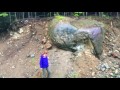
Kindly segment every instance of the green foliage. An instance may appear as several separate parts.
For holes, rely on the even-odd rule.
[[[56,12],[56,14],[54,14],[54,16],[56,20],[60,20],[64,19],[64,16],[62,16],[58,13],[60,12]]]
[[[53,36],[51,32],[51,29],[52,31],[54,27],[59,21],[64,19],[65,17],[60,15],[56,15],[55,17],[54,15],[54,19],[49,23],[49,32],[48,32],[50,37],[52,37]]]
[[[60,15],[56,15],[55,18],[55,19],[60,20],[64,19],[65,17]]]
[[[0,12],[0,17],[7,17],[8,15],[8,13],[6,12],[2,12],[1,14]]]
[[[55,26],[59,21],[64,19],[65,17],[60,15],[56,15],[55,17],[54,15],[54,18],[51,23],[50,26],[51,27]]]
[[[78,17],[84,14],[84,12],[75,12],[72,14],[76,17]]]

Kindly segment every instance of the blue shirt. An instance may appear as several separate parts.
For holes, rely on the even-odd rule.
[[[46,56],[41,55],[40,58],[40,63],[39,61],[40,68],[47,68],[49,66],[48,61],[48,57]]]

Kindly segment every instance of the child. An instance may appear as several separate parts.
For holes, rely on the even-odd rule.
[[[49,67],[48,56],[47,56],[47,53],[48,53],[46,50],[42,53],[42,55],[40,56],[40,62],[39,62],[40,68],[42,68],[43,78],[46,78],[46,77],[49,78],[50,77],[50,73],[48,68]],[[46,74],[46,71],[47,71],[47,74]],[[47,75],[47,76],[46,76]]]

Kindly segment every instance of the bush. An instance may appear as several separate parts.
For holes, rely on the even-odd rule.
[[[75,12],[74,11],[73,16],[78,17],[82,15],[83,15],[84,12]]]
[[[4,12],[2,13],[0,13],[0,17],[7,17],[8,15],[8,13]]]

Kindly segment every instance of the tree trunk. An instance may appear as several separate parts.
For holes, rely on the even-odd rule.
[[[103,12],[99,12],[99,16],[102,17],[103,16]]]
[[[17,13],[15,11],[15,22],[17,19]]]
[[[101,12],[99,12],[99,17],[101,17]]]
[[[112,12],[110,12],[110,16],[112,16]]]
[[[104,13],[102,11],[101,14],[102,18],[104,15]]]
[[[11,13],[9,11],[9,15],[10,25],[11,23]]]
[[[117,17],[119,20],[119,12],[117,12]]]
[[[24,19],[24,13],[23,11],[22,15],[23,21]]]
[[[86,18],[88,16],[88,12],[86,12]]]
[[[65,17],[65,12],[63,14]]]
[[[36,18],[37,13],[35,11],[35,20]]]
[[[30,18],[30,12],[28,12],[28,18]]]
[[[49,17],[51,17],[51,11],[49,14]]]
[[[83,16],[85,17],[85,12],[83,12]]]
[[[97,16],[97,12],[95,12],[95,16]]]

